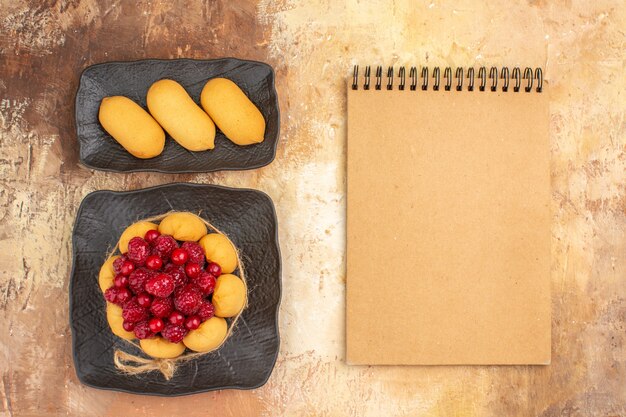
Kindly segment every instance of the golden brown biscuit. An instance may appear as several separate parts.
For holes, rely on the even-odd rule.
[[[217,280],[213,295],[212,302],[215,308],[215,315],[217,316],[226,318],[235,316],[244,308],[246,301],[246,287],[243,281],[235,275],[225,274],[220,276]]]
[[[158,230],[158,225],[150,222],[144,221],[139,221],[127,227],[122,234],[119,240],[118,246],[121,253],[124,254],[128,251],[128,242],[134,237],[139,237],[143,238],[148,230]]]
[[[204,109],[227,138],[239,145],[248,145],[263,142],[265,129],[265,121],[260,111],[237,85],[230,80],[223,78],[215,78],[208,81],[201,93],[201,104]]]
[[[207,234],[207,228],[204,222],[197,216],[188,212],[177,212],[167,215],[160,223],[158,229],[161,234],[167,234],[172,236],[179,241],[197,241],[202,237]]]
[[[103,293],[109,288],[113,285],[114,278],[115,276],[115,272],[113,266],[114,261],[121,256],[116,255],[111,257],[105,261],[100,270],[98,279],[99,285]]]
[[[226,236],[218,233],[210,233],[200,239],[199,244],[204,250],[205,254],[207,260],[219,264],[223,273],[232,273],[237,267],[237,257],[235,249]]]
[[[163,151],[165,142],[165,133],[161,127],[148,112],[127,97],[119,96],[113,96],[103,98],[99,110],[99,120],[104,129],[133,156],[144,159],[151,158],[159,155]]]
[[[129,332],[124,329],[123,326],[122,308],[117,305],[107,302],[107,306],[106,311],[107,321],[110,327],[112,332],[119,337],[127,340],[131,340],[135,338],[135,334],[133,332]]]
[[[143,351],[150,356],[155,357],[153,358],[168,359],[175,358],[181,355],[185,350],[185,346],[182,342],[176,343],[172,343],[165,339],[159,336],[140,340],[140,345]]]
[[[169,134],[175,140],[182,146],[191,151],[202,151],[214,148],[215,125],[211,119],[192,99],[180,84],[172,80],[162,79],[151,86],[147,94],[147,103],[150,113]]]
[[[184,337],[183,342],[188,348],[197,352],[207,352],[219,346],[224,341],[228,329],[226,321],[222,318],[218,317],[212,317],[201,324],[197,329],[189,331],[189,333]]]

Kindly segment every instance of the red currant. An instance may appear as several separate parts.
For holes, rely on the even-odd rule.
[[[179,248],[175,248],[177,249],[174,249],[171,255],[171,262],[177,265],[182,265],[186,263],[189,257],[188,253],[185,249]]]
[[[163,263],[163,260],[157,255],[151,255],[147,257],[146,262],[146,267],[151,270],[158,270],[162,267]]]
[[[150,306],[152,302],[152,296],[146,293],[142,293],[137,296],[137,303],[142,307],[146,308]]]
[[[163,321],[159,318],[153,318],[148,322],[151,331],[154,333],[158,333],[159,332],[163,329],[164,325]]]
[[[200,266],[196,263],[195,263],[190,262],[185,265],[185,272],[188,277],[193,278],[197,277],[200,274],[201,270]]]
[[[128,286],[128,277],[121,274],[118,274],[114,279],[114,286],[118,288],[123,288]]]
[[[129,300],[132,296],[132,294],[129,289],[124,287],[125,288],[119,288],[116,299],[119,304],[122,304]]]
[[[190,330],[192,330],[197,329],[200,325],[201,321],[199,317],[195,315],[188,317],[185,321],[185,327]]]
[[[207,268],[207,271],[211,274],[216,277],[218,277],[220,276],[222,271],[220,265],[214,262],[210,262]]]
[[[185,320],[185,316],[181,313],[177,311],[173,311],[170,315],[168,319],[171,324],[178,325],[182,324]]]
[[[131,274],[135,269],[135,264],[130,261],[124,261],[121,266],[120,271],[121,275],[127,276]]]
[[[156,230],[148,230],[143,238],[149,243],[151,243],[157,239],[160,235],[160,233]]]
[[[122,327],[123,325],[124,330],[130,332],[134,330],[135,326],[136,323],[132,322],[124,321]]]

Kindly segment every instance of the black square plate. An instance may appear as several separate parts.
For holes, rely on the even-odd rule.
[[[279,349],[277,316],[281,293],[280,270],[280,259],[275,212],[271,199],[265,194],[256,190],[237,189],[208,185],[177,183],[128,192],[96,191],[86,196],[80,205],[73,231],[73,265],[70,284],[70,323],[72,331],[74,364],[79,380],[92,387],[151,395],[174,396],[226,388],[251,389],[263,385],[271,374]],[[114,247],[123,230],[137,220],[165,213],[172,210],[195,212],[228,235],[240,251],[245,268],[248,287],[248,305],[226,343],[217,351],[180,364],[173,378],[168,381],[158,372],[145,373],[137,376],[123,374],[117,370],[113,362],[113,354],[116,348],[121,348],[130,353],[142,355],[140,351],[111,333],[106,320],[105,301],[97,283],[99,270],[109,250]]]
[[[81,76],[75,102],[75,112],[80,162],[87,167],[100,170],[121,172],[150,171],[181,173],[204,172],[223,170],[241,170],[257,168],[268,164],[274,160],[279,134],[279,108],[277,95],[274,85],[274,73],[272,68],[265,63],[228,58],[211,60],[193,60],[189,59],[159,60],[154,59],[128,62],[110,62],[93,65],[85,69]],[[198,105],[201,91],[208,80],[217,77],[225,77],[236,83],[260,110],[266,121],[265,139],[262,143],[240,147],[226,138],[220,130],[216,131],[215,148],[209,151],[193,152],[186,150],[166,134],[165,148],[159,156],[149,159],[140,159],[131,155],[104,130],[97,119],[101,100],[106,96],[122,95],[128,97],[147,110],[146,95],[149,88],[154,82],[164,78],[170,78],[180,83]]]

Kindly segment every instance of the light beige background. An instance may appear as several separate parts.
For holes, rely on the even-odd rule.
[[[626,416],[626,382],[626,188],[624,69],[626,7],[621,0],[457,1],[242,1],[142,1],[138,2],[61,0],[55,2],[1,0],[0,7],[0,374],[0,414],[7,416],[69,415],[364,416]],[[543,66],[551,85],[551,123],[553,235],[552,291],[553,341],[551,367],[349,367],[344,364],[344,219],[345,79],[354,63],[389,64]],[[79,384],[73,371],[67,309],[72,225],[78,204],[87,193],[98,189],[133,189],[174,181],[188,181],[258,188],[272,196],[278,212],[283,263],[283,297],[280,314],[281,353],[268,385],[254,391],[224,391],[173,399],[142,397],[90,389]],[[282,133],[276,162],[256,171],[194,175],[120,174],[87,171],[78,165],[72,103],[80,71],[89,64],[108,60],[235,56],[266,61],[275,67],[282,114]]]

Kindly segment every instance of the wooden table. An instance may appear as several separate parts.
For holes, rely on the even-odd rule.
[[[144,1],[140,2],[63,0],[59,1],[7,0],[0,3],[0,160],[1,244],[0,312],[0,414],[7,416],[73,415],[140,416],[202,415],[209,416],[626,416],[626,207],[625,46],[626,6],[619,0],[553,2],[544,0],[492,2],[469,0],[453,6],[434,1],[350,2],[323,0],[287,1]],[[345,78],[354,64],[469,65],[542,65],[550,83],[553,198],[553,360],[549,367],[350,367],[344,364],[344,222]],[[283,263],[283,297],[280,314],[281,352],[273,374],[265,387],[252,391],[223,391],[170,399],[121,394],[84,387],[78,382],[72,366],[67,294],[71,257],[70,234],[78,204],[87,193],[100,189],[129,190],[175,181],[222,184],[262,189],[273,198],[278,212]],[[120,174],[91,171],[79,166],[72,103],[81,69],[101,61],[149,58],[207,58],[232,56],[269,62],[276,70],[282,117],[282,130],[277,158],[270,166],[253,171],[192,175],[174,175],[147,173]]]

